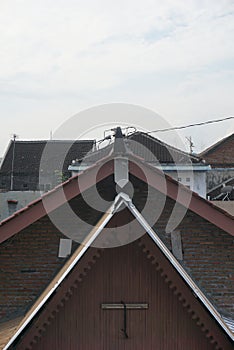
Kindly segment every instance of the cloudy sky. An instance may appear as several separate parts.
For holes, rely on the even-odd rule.
[[[172,125],[181,125],[234,115],[234,0],[143,0],[108,0],[55,0],[0,0],[0,116],[1,120],[0,157],[6,148],[12,134],[16,133],[20,139],[48,139],[51,129],[53,132],[71,116],[89,107],[116,102],[121,103],[136,104],[150,109],[159,114]],[[210,126],[188,129],[181,133],[182,138],[192,136],[197,152],[234,131],[234,120]],[[142,121],[146,129],[153,130],[157,129],[157,119],[146,122],[143,116]],[[102,120],[94,120],[94,125],[98,124]],[[102,134],[97,134],[97,138],[101,138]]]

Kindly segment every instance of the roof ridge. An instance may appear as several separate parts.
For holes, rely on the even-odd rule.
[[[114,159],[113,155],[109,155],[99,160],[80,173],[70,178],[64,182],[58,185],[46,193],[42,196],[31,202],[26,206],[7,218],[0,222],[0,243],[6,239],[18,232],[17,229],[17,225],[13,222],[21,215],[29,216],[27,220],[19,220],[18,224],[21,228],[21,230],[29,225],[33,222],[39,219],[38,215],[43,216],[47,214],[43,204],[43,199],[47,200],[50,204],[50,210],[55,210],[58,206],[63,204],[59,195],[60,191],[68,191],[68,196],[62,196],[63,200],[69,200],[80,193],[80,189],[76,180],[78,177],[88,175],[94,172],[96,168],[103,164],[105,165],[108,161],[113,161]],[[219,214],[224,216],[225,218],[233,220],[233,216],[222,209],[216,206],[209,201],[201,197],[196,193],[181,184],[179,184],[185,197],[192,195],[192,199],[197,202],[197,201],[209,208]],[[131,167],[134,175],[134,160],[136,163],[136,160],[151,172],[160,176],[164,176],[168,180],[170,184],[178,189],[178,182],[160,170],[145,162],[139,157],[132,154],[128,154],[128,159],[133,161],[133,166]],[[230,234],[234,236],[233,224],[232,229],[222,228],[223,224],[219,222],[218,215],[213,214],[209,221],[213,223]],[[99,181],[110,175],[114,170],[114,168],[108,166],[99,177]],[[199,205],[196,210],[189,207],[188,209],[192,210],[205,219],[206,217]],[[10,225],[11,221],[14,228],[13,232],[5,226]],[[167,195],[173,199],[173,194],[168,192]],[[40,204],[40,215],[36,210]],[[229,227],[229,223],[226,223],[225,227]],[[183,206],[183,197],[180,202]],[[95,176],[93,180],[98,181]],[[54,200],[53,201],[53,196],[58,199]],[[34,213],[35,217],[33,217],[32,212]],[[31,214],[27,213],[31,210]],[[70,187],[74,190],[72,192]],[[87,183],[87,189],[89,186]],[[209,216],[211,214],[205,214]],[[177,200],[176,196],[175,200]]]
[[[160,140],[160,139],[148,134],[149,133],[145,132],[137,131],[137,132],[131,134],[129,137],[136,134],[142,135],[158,143],[159,143],[167,148],[169,147],[171,149],[177,152],[182,153],[182,154],[191,157],[189,158],[194,158],[196,160],[200,160],[200,157],[197,156],[193,154],[182,150],[165,142],[165,141]]]
[[[83,143],[89,142],[91,142],[90,143],[95,141],[95,139],[90,139],[92,140],[87,139],[83,140],[65,139],[51,139],[53,140],[47,139],[39,139],[37,140],[16,140],[15,142],[16,144],[23,143],[42,143],[40,142],[47,143],[57,143],[59,142],[64,143],[69,142],[76,143],[80,143],[85,142]]]
[[[221,143],[226,141],[234,135],[234,133],[231,134],[225,137],[214,143],[201,152],[200,151],[199,156],[203,156],[205,155],[214,149],[221,144]]]
[[[7,350],[14,342],[23,331],[25,328],[34,318],[57,289],[76,266],[92,244],[106,226],[111,219],[116,213],[116,208],[118,208],[117,202],[114,202],[102,216],[97,224],[93,228],[85,238],[81,245],[78,247],[69,259],[63,266],[45,289],[37,299],[18,326],[14,334],[2,350]],[[207,310],[218,323],[229,337],[233,340],[233,333],[229,328],[224,320],[212,304],[186,271],[183,266],[179,263],[157,234],[151,227],[142,215],[141,215],[133,204],[130,198],[125,195],[120,193],[115,197],[122,198],[123,202],[131,213],[133,214],[139,223],[144,229],[148,235],[159,249],[171,267],[173,267],[182,278],[188,287],[193,291],[195,301],[197,296]],[[203,318],[202,310],[199,313],[199,318],[201,312]],[[203,323],[201,323],[201,327],[203,328]]]

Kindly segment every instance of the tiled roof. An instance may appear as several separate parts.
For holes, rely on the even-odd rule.
[[[201,158],[195,156],[188,153],[182,151],[170,145],[169,145],[162,141],[143,132],[136,132],[128,136],[129,143],[129,147],[133,153],[143,158],[147,162],[155,161],[155,157],[161,164],[171,164],[176,163],[180,164],[197,163],[201,163]],[[134,140],[136,142],[130,142]],[[142,144],[145,147],[141,147]]]
[[[90,165],[91,165],[97,162],[107,156],[111,154],[113,150],[113,143],[103,148],[100,148],[92,152],[90,152],[83,158],[85,159],[79,158],[77,158],[73,160],[73,164],[75,165],[82,162],[82,160],[85,164]]]
[[[141,158],[146,162],[153,163],[158,162],[163,165],[176,163],[182,165],[191,164],[200,164],[204,165],[204,161],[199,157],[180,150],[162,141],[143,132],[136,132],[124,138],[124,141],[127,151]],[[112,143],[107,146],[99,149],[93,152],[90,152],[85,159],[84,163],[91,164],[98,161],[112,152],[114,147],[114,143]]]
[[[14,190],[22,190],[22,183],[28,183],[28,190],[37,190],[41,157],[47,144],[50,148],[50,153],[54,154],[48,160],[48,164],[50,165],[50,169],[57,170],[59,164],[63,170],[65,176],[69,175],[68,168],[69,164],[71,164],[72,160],[77,158],[81,158],[93,148],[94,140],[68,141],[58,140],[60,141],[52,140],[46,141],[15,141],[15,148],[13,140],[11,141],[5,156],[1,164],[0,171],[0,188],[8,190],[10,189],[10,179],[12,167],[13,149],[14,149]],[[71,147],[68,152],[62,165],[62,154],[64,153],[67,147]],[[1,181],[5,183],[3,188]]]
[[[228,275],[218,275],[213,268],[213,258],[217,259],[215,268],[222,272],[222,267],[219,262],[224,261],[222,253],[227,255],[225,267],[230,267],[232,262],[230,253],[232,248],[230,243],[233,239],[233,218],[225,214],[197,195],[192,192],[192,198],[190,204],[190,209],[185,218],[185,225],[182,232],[186,237],[186,242],[188,249],[186,251],[187,257],[184,266],[190,274],[197,277],[194,279],[203,282],[202,288],[206,290],[213,286],[210,272],[217,276],[217,281],[231,290],[231,277]],[[6,243],[6,249],[10,249],[24,242],[26,251],[30,245],[27,239],[22,239],[22,234],[28,231],[28,235],[33,241],[33,223],[36,221],[39,227],[34,226],[38,240],[35,244],[35,249],[39,246],[43,249],[48,248],[49,236],[56,234],[51,227],[47,226],[46,230],[40,226],[39,218],[43,217],[46,213],[42,210],[41,205],[42,200],[39,199],[20,212],[16,213],[10,218],[4,221],[0,227],[0,239],[3,232],[9,234],[5,237],[5,241],[1,246],[2,249]],[[109,195],[114,193],[115,186],[113,184],[113,165],[109,156],[95,164],[77,177],[69,179],[63,186],[59,186],[45,196],[51,203],[51,210],[55,209],[63,204],[57,195],[61,189],[64,189],[67,200],[78,200],[73,206],[78,208],[80,213],[87,216],[92,220],[97,220],[101,214],[96,211],[87,212],[87,206],[81,204],[76,197],[80,197],[77,185],[77,179],[79,176],[86,179],[86,189],[93,185],[99,184],[99,191],[104,188]],[[160,199],[160,194],[159,192],[161,177],[166,178],[169,196],[171,202],[177,199],[178,186],[177,182],[167,176],[164,176],[160,171],[138,159],[136,156],[129,156],[129,160],[133,159],[135,163],[138,162],[138,167],[130,162],[130,172],[132,179],[138,190],[134,200],[144,206],[144,199],[147,194],[147,190],[143,186],[145,179],[141,178],[139,174],[144,170],[148,180],[149,184],[155,188],[155,195],[150,199],[152,208],[155,208]],[[47,257],[47,253],[42,254],[42,251],[37,249],[32,250],[33,247],[27,251],[39,262],[48,261]],[[57,254],[51,264],[51,275],[47,277],[47,281],[44,281],[44,286],[51,281],[51,277],[60,264],[57,263]],[[216,289],[221,286],[215,285],[216,300],[220,301],[222,307],[223,300],[221,291]],[[225,252],[215,250],[214,240],[218,246],[221,242],[225,247]],[[13,257],[20,258],[19,250],[14,250],[15,254],[11,253],[7,256],[11,260]],[[103,172],[96,177],[92,175],[99,166]],[[226,307],[234,307],[231,305],[231,292],[229,296],[226,300]],[[184,196],[191,193],[188,189],[183,187],[182,190]],[[49,272],[47,264],[42,264],[45,273]],[[172,212],[169,206],[165,212],[165,216]],[[169,236],[164,239],[170,249]],[[198,254],[203,245],[203,253],[200,257]],[[53,250],[55,256],[57,247],[55,242]],[[4,257],[3,261],[9,269],[9,267]],[[34,274],[35,281],[39,281],[36,274]],[[162,217],[162,227],[166,217]],[[32,296],[38,295],[38,289]],[[23,221],[24,227],[19,228]],[[165,229],[160,233],[165,235]],[[35,220],[35,214],[39,215]],[[13,229],[16,234],[12,235]],[[35,271],[41,275],[41,272]],[[28,272],[22,271],[23,274]],[[47,244],[43,244],[46,240]]]
[[[58,273],[48,286],[25,316],[23,321],[19,325],[17,330],[22,332],[21,327],[26,327],[40,309],[47,301],[52,294],[63,281],[65,278],[68,282],[68,275],[72,269],[77,263],[84,253],[88,249],[88,245],[84,244],[79,247]],[[234,338],[231,334],[230,330],[232,330],[232,321],[226,318],[221,319],[220,316],[202,293],[187,274],[176,260],[163,244],[157,239],[158,243],[156,244],[162,244],[161,248],[165,255],[170,257],[169,261],[171,262],[179,273],[186,278],[186,282],[201,299],[208,309],[212,310],[212,315],[216,317],[220,321],[222,325],[224,320],[224,328],[228,333],[231,338]],[[90,239],[95,236],[96,232],[100,228],[103,217],[97,226],[91,231],[86,240],[87,244]],[[56,295],[58,300],[60,292],[60,297],[63,301],[63,293],[66,294],[66,289],[62,291],[61,287]],[[109,212],[104,214],[104,216],[109,215],[114,215],[111,209]],[[144,250],[149,254],[148,246],[146,245]],[[189,299],[189,308],[193,308],[191,301]],[[52,314],[53,309],[50,304],[49,310]],[[169,271],[167,269],[167,278],[169,278],[168,273]],[[184,298],[183,303],[187,305]],[[67,289],[72,286],[68,285]],[[151,250],[149,256],[153,257],[151,256]],[[157,236],[154,233],[153,236]],[[1,327],[0,329],[0,335],[1,333]],[[90,260],[88,259],[88,260],[90,264]],[[194,297],[194,301],[196,300]],[[229,329],[228,331],[227,326]],[[156,243],[156,237],[155,240]]]

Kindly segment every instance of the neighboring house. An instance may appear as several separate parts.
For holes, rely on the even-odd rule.
[[[213,201],[233,201],[234,199],[234,177],[231,177],[208,191],[208,198]]]
[[[160,169],[167,174],[200,195],[201,197],[206,198],[206,175],[208,170],[210,170],[210,166],[200,157],[182,151],[166,143],[143,132],[136,132],[131,134],[125,138],[125,142],[129,149],[136,155],[144,159],[148,163]],[[112,146],[110,145],[90,155],[82,161],[75,161],[69,166],[69,170],[72,171],[73,175],[81,170],[85,169],[101,157],[109,152]]]
[[[212,201],[213,201],[213,203],[234,216],[234,177],[232,177],[220,184],[211,189],[207,194],[208,199]]]
[[[39,191],[37,190],[47,191],[52,188],[57,184],[61,182],[61,177],[69,178],[68,166],[75,157],[81,158],[94,147],[94,140],[83,140],[77,141],[67,140],[54,140],[32,141],[17,141],[11,140],[5,155],[2,161],[0,171],[0,190],[7,191]],[[51,154],[50,153],[46,164],[49,169],[49,172],[40,168],[41,157],[46,146]],[[63,165],[62,163],[64,152],[67,152]],[[62,174],[56,172],[61,166]],[[39,185],[39,175],[40,175],[42,183]],[[43,170],[46,174],[42,174]]]
[[[37,199],[37,198],[41,196],[41,192],[39,191],[3,191],[5,192],[0,192],[0,221],[4,220],[6,218],[11,215],[15,212],[25,207],[28,203],[33,201]]]
[[[22,349],[42,350],[99,349],[151,350],[156,348],[167,350],[175,349],[182,350],[233,350],[234,330],[234,289],[233,218],[184,186],[179,187],[177,182],[137,156],[127,152],[120,129],[117,136],[110,155],[104,156],[86,170],[57,187],[27,207],[1,223],[0,228],[0,347],[5,350]],[[182,211],[185,205],[188,210],[178,226],[170,231],[166,227],[176,204]],[[74,235],[76,240],[65,253],[61,247],[65,243],[72,243],[58,229],[50,218],[55,218],[56,214],[64,228]],[[73,212],[81,219],[78,224],[67,212],[67,200]],[[162,211],[157,220],[153,220],[154,213]],[[101,248],[111,244],[113,248]],[[150,209],[145,212],[145,205]]]
[[[71,175],[67,169],[72,160],[77,156],[82,157],[94,147],[94,140],[70,141],[61,140],[37,141],[24,141],[12,140],[9,145],[0,167],[0,221],[10,215],[15,211],[25,207],[26,204],[39,197],[42,193],[47,191],[63,181]],[[49,155],[46,164],[40,165],[42,155],[46,146],[49,151]],[[65,158],[64,164],[61,163],[63,158]],[[67,153],[66,157],[63,156],[66,151]]]
[[[198,155],[205,159],[207,163],[211,165],[212,170],[208,172],[207,177],[207,188],[208,194],[214,190],[219,185],[224,183],[231,178],[234,177],[234,133],[219,141]]]

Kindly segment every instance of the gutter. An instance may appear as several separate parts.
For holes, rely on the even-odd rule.
[[[179,164],[172,166],[174,165],[163,165],[163,164],[159,166],[154,166],[157,168],[166,171],[201,171],[209,171],[211,170],[211,166],[209,165],[177,165]]]

